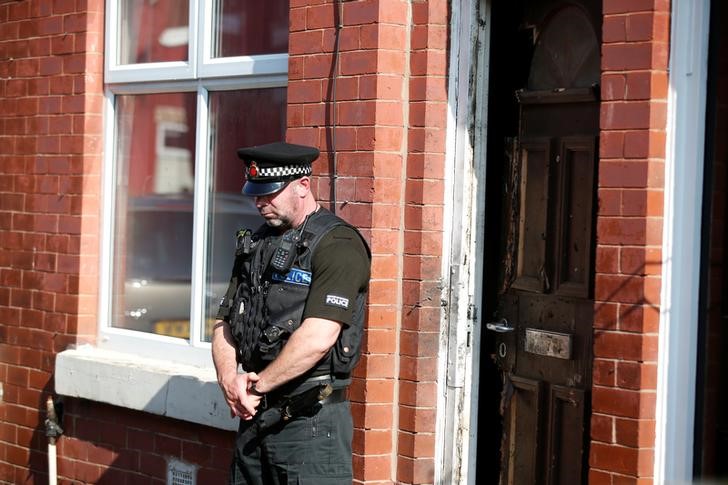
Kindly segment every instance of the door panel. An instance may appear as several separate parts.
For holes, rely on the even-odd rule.
[[[592,215],[595,151],[594,153],[595,141],[592,137],[569,137],[562,140],[559,153],[556,160],[559,165],[559,186],[557,192],[561,198],[555,223],[559,231],[558,252],[556,256],[555,293],[559,295],[586,298],[589,292],[589,266],[592,235],[590,223]]]
[[[583,459],[582,442],[577,438],[583,434],[585,404],[583,391],[569,387],[561,386],[551,386],[549,400],[549,427],[548,434],[550,438],[547,455],[549,461],[548,466],[548,484],[553,485],[561,484],[565,485],[574,483],[574,477],[580,477]]]
[[[541,382],[513,376],[510,379],[508,392],[512,393],[509,405],[511,409],[510,418],[506,428],[508,435],[508,445],[507,462],[509,480],[505,483],[513,485],[536,483],[536,478],[540,467],[538,462],[540,455],[537,443],[529,439],[534,430],[538,430],[542,407],[541,400]]]
[[[512,287],[537,292],[542,292],[548,289],[548,281],[545,275],[547,221],[548,217],[549,179],[550,140],[546,139],[539,140],[523,140],[520,149],[520,170],[519,185],[520,203],[518,207],[518,248],[516,278]]]

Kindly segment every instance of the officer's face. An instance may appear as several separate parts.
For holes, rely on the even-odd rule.
[[[271,227],[286,229],[292,227],[298,216],[300,198],[296,192],[295,187],[298,181],[294,180],[279,191],[268,195],[255,197],[255,204],[260,213],[264,218],[267,225]]]

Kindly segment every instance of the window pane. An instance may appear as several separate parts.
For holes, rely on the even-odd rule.
[[[114,228],[114,251],[113,326],[185,338],[189,336],[193,210],[195,123],[195,93],[168,93],[117,97],[117,145],[115,163],[117,177]]]
[[[241,228],[257,229],[263,222],[254,205],[252,198],[241,195],[241,190],[244,180],[242,164],[236,153],[237,148],[283,140],[285,135],[285,114],[286,88],[274,88],[237,91],[215,92],[210,94],[210,116],[212,179],[212,203],[210,209],[208,252],[206,327],[202,333],[204,341],[210,341],[211,329],[219,302],[227,287],[234,258],[236,231]]]
[[[119,8],[119,64],[128,64],[177,61],[188,61],[188,48],[189,4],[187,0],[121,0]]]
[[[288,49],[289,19],[289,0],[246,1],[232,0],[215,0],[215,14],[213,22],[214,40],[212,58],[279,53],[286,53]]]

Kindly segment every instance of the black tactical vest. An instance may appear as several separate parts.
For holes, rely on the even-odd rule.
[[[230,326],[238,349],[237,359],[246,371],[259,372],[277,357],[291,333],[300,327],[305,304],[310,290],[312,256],[323,236],[335,227],[348,224],[327,210],[322,208],[308,217],[297,246],[298,255],[287,275],[279,274],[270,265],[271,258],[280,242],[281,236],[275,235],[267,225],[258,230],[247,243],[248,247],[237,252],[235,267],[240,271],[238,287],[229,309]],[[344,327],[333,349],[308,375],[331,375],[346,379],[359,359],[362,336],[366,293],[362,292],[357,297],[354,309],[354,322]],[[362,239],[368,252],[369,248]]]

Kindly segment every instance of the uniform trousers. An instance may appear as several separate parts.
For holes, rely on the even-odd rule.
[[[253,425],[253,421],[241,421],[230,476],[230,485],[282,485],[286,484],[347,485],[352,483],[352,441],[353,427],[349,401],[325,404],[312,416],[300,416],[261,432],[257,435],[244,432]]]

